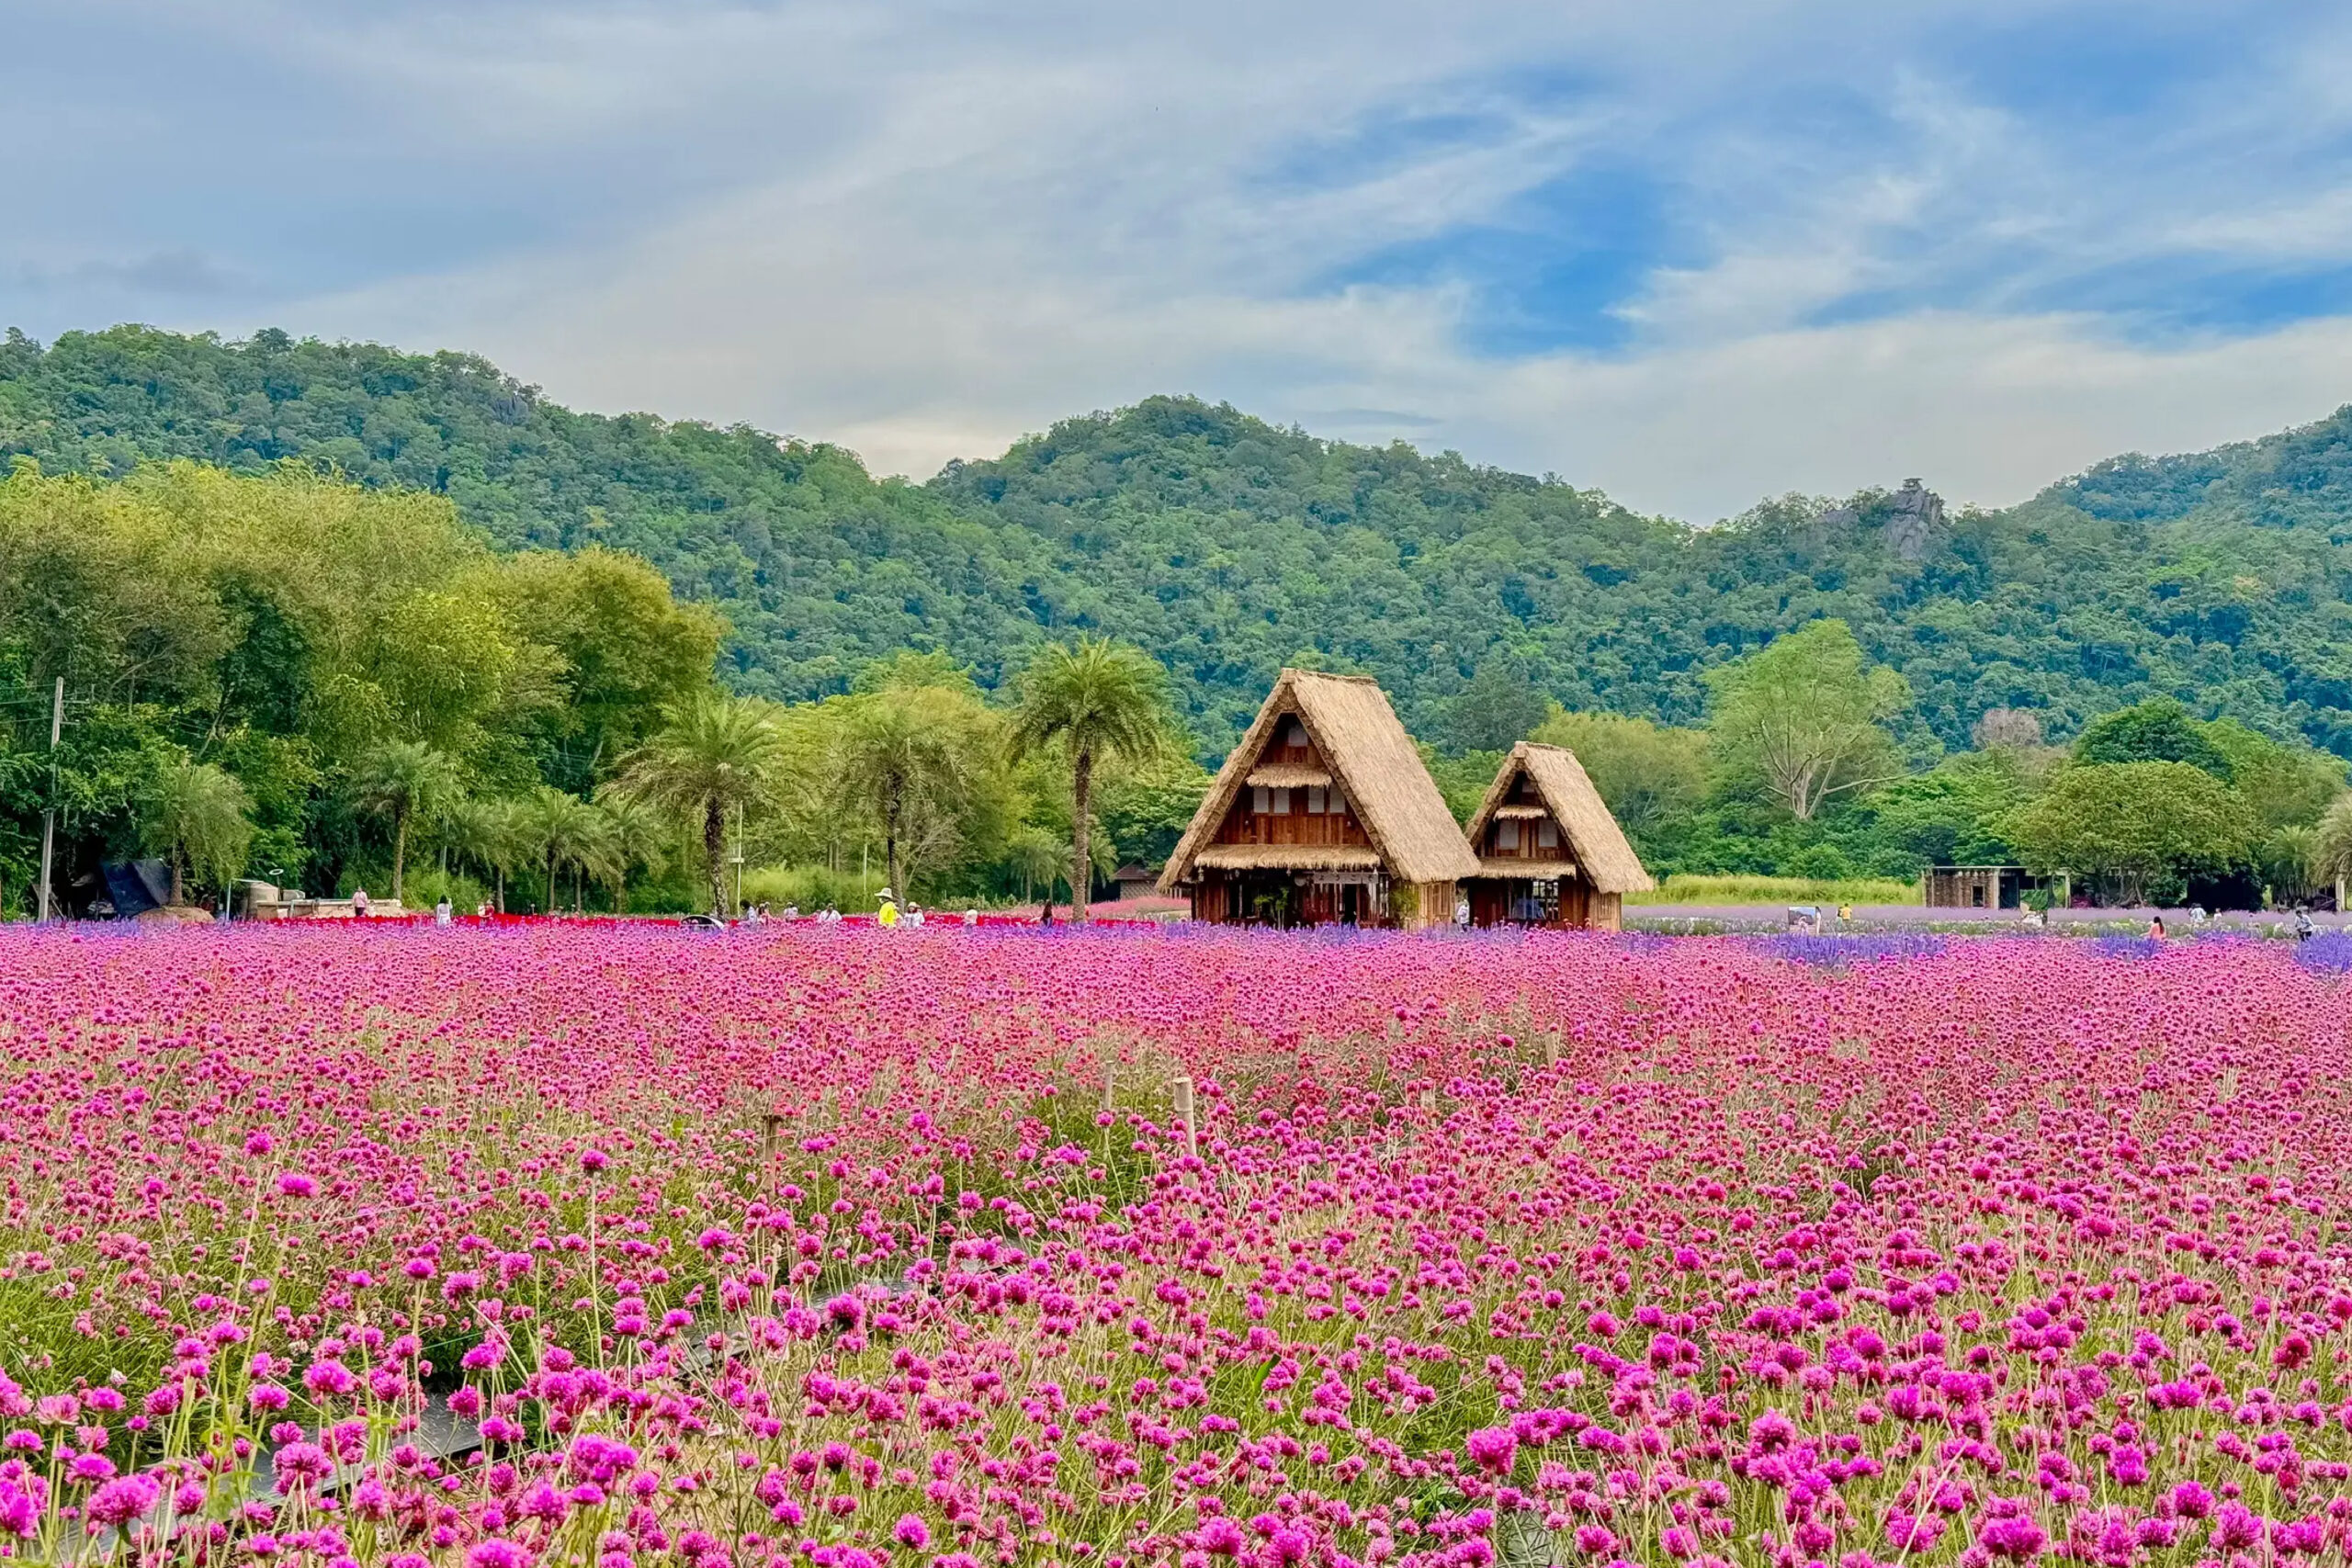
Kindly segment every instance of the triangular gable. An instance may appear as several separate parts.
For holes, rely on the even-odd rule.
[[[1656,886],[1574,754],[1565,748],[1522,741],[1513,748],[1464,830],[1466,842],[1475,846],[1521,776],[1527,775],[1558,826],[1586,880],[1599,893],[1621,893],[1648,890]]]
[[[1392,876],[1412,884],[1457,880],[1474,874],[1476,865],[1412,742],[1377,684],[1368,678],[1284,669],[1243,738],[1232,749],[1162,873],[1159,887],[1169,893],[1189,874],[1198,852],[1212,841],[1285,719],[1297,717]]]

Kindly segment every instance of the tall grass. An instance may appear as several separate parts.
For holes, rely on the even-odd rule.
[[[1851,878],[1838,879],[1677,874],[1665,878],[1657,891],[1628,897],[1627,903],[1635,905],[1921,904],[1923,896],[1920,885],[1886,878]]]

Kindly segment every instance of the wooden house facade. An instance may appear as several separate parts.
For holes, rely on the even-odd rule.
[[[1482,927],[1510,924],[1615,931],[1621,929],[1623,896],[1656,886],[1573,753],[1560,747],[1523,742],[1513,749],[1464,831],[1478,865],[1466,888],[1472,923]]]
[[[1160,891],[1188,896],[1193,919],[1218,923],[1427,927],[1451,920],[1462,881],[1477,869],[1419,752],[1380,688],[1369,678],[1286,669],[1218,774],[1160,876]]]

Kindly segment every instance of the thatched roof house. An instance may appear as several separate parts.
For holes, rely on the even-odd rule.
[[[1459,883],[1477,870],[1454,821],[1385,694],[1371,678],[1284,669],[1252,724],[1227,758],[1160,877],[1161,892],[1188,891],[1194,919],[1215,921],[1424,926],[1452,919]]]
[[[1478,860],[1478,870],[1468,887],[1474,924],[1513,923],[1619,929],[1623,894],[1650,889],[1654,883],[1574,754],[1560,747],[1523,742],[1514,748],[1464,831]]]

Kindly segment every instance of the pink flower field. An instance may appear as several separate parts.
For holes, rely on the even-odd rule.
[[[2283,1563],[2343,1562],[2352,1542],[2352,1286],[2344,982],[2251,940],[2141,950],[2021,938],[1817,961],[1828,947],[1740,942],[793,928],[719,934],[551,926],[495,931],[288,928],[5,937],[0,1083],[0,1543],[42,1562],[868,1568],[1532,1568],[1538,1563]]]

